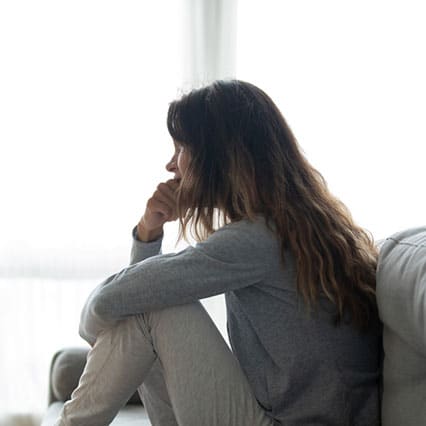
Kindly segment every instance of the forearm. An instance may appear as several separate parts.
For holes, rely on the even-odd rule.
[[[134,236],[140,241],[143,242],[148,243],[157,240],[162,237],[163,233],[163,226],[160,226],[154,229],[147,229],[144,225],[143,221],[141,220],[136,227],[136,231]]]
[[[92,292],[86,302],[82,310],[80,319],[79,332],[80,336],[85,340],[92,346],[93,346],[99,333],[103,330],[113,326],[117,322],[112,320],[108,321],[102,318],[95,312],[93,302],[105,282],[96,287]]]
[[[99,317],[105,324],[112,324],[127,317],[169,307],[193,302],[205,298],[260,283],[267,272],[271,252],[276,249],[276,240],[269,237],[269,231],[265,233],[261,224],[257,226],[247,223],[229,225],[217,231],[205,241],[177,253],[154,256],[154,247],[160,248],[160,242],[145,243],[135,240],[132,255],[133,264],[106,280],[93,294],[86,307],[85,329],[92,330],[92,321],[96,322]]]
[[[103,286],[108,284],[115,276],[109,278],[95,288],[90,295],[85,304],[82,311],[80,320],[79,331],[80,336],[90,344],[93,345],[98,334],[103,330],[116,324],[117,321],[113,319],[107,319],[101,316],[96,311],[94,302],[101,291]],[[130,265],[133,265],[146,259],[161,253],[162,233],[159,237],[156,233],[156,240],[147,242],[140,241],[137,226],[132,230],[133,242],[131,253]]]
[[[141,236],[138,231],[138,227],[135,227],[132,232],[133,239],[131,253],[130,261],[130,265],[140,262],[146,259],[156,255],[161,254],[161,248],[163,233],[159,234],[155,234],[156,238],[152,240],[142,240],[142,238],[148,234]],[[150,237],[153,237],[153,234],[150,234]]]

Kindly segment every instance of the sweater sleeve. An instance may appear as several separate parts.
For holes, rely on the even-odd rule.
[[[157,255],[161,253],[162,236],[156,240],[150,242],[146,242],[140,241],[137,237],[137,227],[134,227],[132,233],[133,241],[130,260],[130,265],[140,262],[148,258]]]
[[[236,226],[232,224],[220,229],[205,241],[178,253],[153,256],[141,260],[107,279],[92,292],[83,310],[80,326],[80,333],[89,343],[95,339],[98,332],[129,316],[167,307],[187,303],[259,283],[263,278],[265,271],[265,264],[259,255],[258,240],[252,232],[245,232],[249,226]],[[133,247],[133,261],[144,257],[141,252],[147,247]]]
[[[94,289],[88,298],[82,311],[79,328],[79,333],[82,338],[86,340],[89,344],[93,345],[99,332],[106,328],[113,326],[117,321],[105,319],[100,316],[90,308],[92,305],[94,299],[105,282]],[[162,236],[156,240],[151,242],[142,242],[137,237],[137,227],[134,227],[132,231],[133,242],[131,251],[130,262],[130,266],[156,255],[161,254]]]

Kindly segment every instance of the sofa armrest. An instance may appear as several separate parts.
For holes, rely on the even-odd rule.
[[[49,405],[56,401],[64,402],[70,399],[72,392],[78,385],[79,380],[85,366],[89,348],[85,347],[70,347],[68,348],[64,348],[55,353],[51,362],[49,382],[49,390],[48,401]],[[128,403],[142,404],[137,392],[131,397]]]

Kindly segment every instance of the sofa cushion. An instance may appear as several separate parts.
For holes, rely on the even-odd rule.
[[[415,350],[426,356],[426,227],[411,229],[395,234],[384,241],[380,251],[377,273],[377,296],[380,314],[382,321],[403,340]]]
[[[53,400],[58,401],[65,401],[69,400],[72,392],[77,386],[85,365],[88,349],[84,348],[69,348],[58,352],[53,359],[51,373],[51,387],[53,395]]]
[[[383,376],[382,419],[383,426],[417,426],[425,424],[426,414],[426,228],[416,228],[395,234],[384,242],[380,250],[377,274],[377,299],[380,316],[383,322],[383,345],[384,353]]]
[[[63,402],[69,400],[73,391],[78,385],[79,379],[85,367],[87,355],[89,349],[81,347],[73,347],[71,348],[66,348],[59,351],[55,354],[52,361],[50,379],[50,390],[49,403],[56,401],[61,401]],[[135,404],[141,404],[140,398],[137,392],[130,398],[128,403]]]

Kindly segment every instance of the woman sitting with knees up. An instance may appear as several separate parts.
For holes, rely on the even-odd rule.
[[[232,80],[220,81],[190,92],[170,104],[167,123],[174,146],[174,155],[165,168],[174,175],[169,181],[159,184],[133,233],[131,265],[101,283],[90,295],[82,312],[80,333],[92,346],[80,384],[64,407],[57,425],[108,425],[137,388],[153,425],[170,426],[374,425],[379,424],[379,384],[381,333],[375,298],[375,276],[377,253],[370,235],[354,223],[346,207],[330,193],[321,174],[309,164],[281,113],[268,95],[252,84]],[[230,349],[198,300],[225,293]],[[177,219],[180,224],[181,237],[192,235],[198,243],[174,254],[161,254],[163,224]]]

